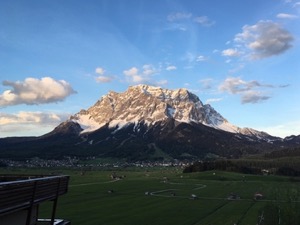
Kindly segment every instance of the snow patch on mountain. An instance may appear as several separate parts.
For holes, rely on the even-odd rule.
[[[84,114],[79,116],[75,119],[76,118],[71,118],[71,121],[75,122],[79,124],[83,130],[81,133],[91,132],[96,130],[100,128],[106,124],[100,124],[93,119],[90,115],[84,115]]]

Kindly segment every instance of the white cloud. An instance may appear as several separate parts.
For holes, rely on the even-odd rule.
[[[138,69],[135,67],[133,67],[128,70],[124,70],[123,72],[127,77],[129,82],[138,83],[146,81],[146,79],[142,77],[143,76],[138,74]]]
[[[142,69],[138,69],[137,67],[131,67],[130,69],[126,70],[123,71],[123,73],[126,77],[127,82],[137,84],[144,84],[159,85],[163,85],[167,83],[167,81],[166,80],[156,81],[154,79],[155,75],[159,74],[161,69],[161,64],[157,70],[153,65],[149,64],[146,64],[142,66]]]
[[[243,26],[243,32],[236,35],[235,38],[235,42],[244,45],[242,46],[250,52],[250,59],[260,59],[273,56],[278,55],[283,53],[292,47],[293,36],[286,30],[278,24],[271,21],[260,21],[256,24],[251,26],[247,25]]]
[[[170,23],[170,25],[169,23],[165,29],[165,30],[174,31],[178,31],[176,30],[183,31],[187,31],[187,26],[185,24],[179,23]]]
[[[184,56],[182,58],[183,61],[187,61],[190,65],[188,66],[192,66],[195,62],[200,62],[207,61],[209,58],[205,56],[202,55],[198,55],[194,53],[190,52],[186,52]]]
[[[270,98],[270,96],[266,95],[263,90],[262,92],[261,89],[264,88],[273,88],[273,86],[271,85],[260,84],[258,81],[245,81],[238,77],[229,77],[219,86],[219,90],[223,92],[227,92],[231,94],[236,94],[241,96],[241,101],[243,104],[250,103],[258,103],[266,100]]]
[[[237,49],[233,49],[231,48],[229,49],[223,50],[222,53],[223,56],[228,56],[233,57],[241,55],[240,54],[240,53]]]
[[[300,2],[296,2],[293,6],[294,8],[299,7],[300,7]]]
[[[196,17],[194,18],[194,22],[195,22],[203,26],[205,26],[209,27],[215,24],[215,21],[210,20],[207,16],[198,16],[200,17]]]
[[[166,85],[168,82],[167,80],[161,80],[157,82],[157,85],[162,86]]]
[[[205,79],[203,79],[199,81],[201,84],[201,88],[204,89],[211,89],[212,87],[213,79],[209,78]]]
[[[96,82],[101,83],[108,83],[112,81],[113,79],[113,77],[105,76],[99,76],[95,78],[96,80]]]
[[[182,60],[187,61],[190,63],[194,62],[196,58],[195,54],[194,54],[190,52],[186,52],[186,53],[182,58]]]
[[[216,22],[210,19],[206,16],[193,16],[193,14],[192,13],[178,12],[176,13],[169,14],[167,17],[167,20],[173,25],[167,29],[170,30],[177,30],[186,31],[189,26],[185,26],[189,23],[195,23],[205,27],[210,27],[214,25],[215,23]]]
[[[142,66],[142,70],[143,71],[139,72],[139,69],[135,67],[130,68],[130,69],[122,71],[127,78],[127,81],[131,83],[147,83],[151,82],[152,78],[153,75],[159,73],[159,69],[158,71],[156,68],[149,64],[146,64]]]
[[[278,13],[276,17],[282,19],[295,19],[299,17],[297,15],[282,13],[279,14]]]
[[[248,90],[250,91],[245,91],[241,96],[241,101],[243,104],[252,103],[258,103],[269,99],[271,97],[269,96],[268,96],[261,92],[262,91]]]
[[[222,98],[211,98],[213,99],[208,99],[206,100],[206,104],[210,104],[214,102],[218,102],[222,100]]]
[[[177,68],[177,67],[173,65],[170,65],[166,67],[166,70],[169,71],[176,70]]]
[[[70,117],[70,114],[62,113],[40,112],[28,112],[22,111],[15,114],[0,113],[0,137],[15,136],[16,132],[20,136],[36,136],[44,134],[50,131],[56,127],[56,126]]]
[[[102,75],[106,72],[105,71],[103,68],[99,67],[98,66],[95,70],[95,73]]]
[[[0,125],[19,124],[37,124],[50,125],[57,124],[67,119],[70,115],[68,114],[60,114],[48,112],[34,112],[22,111],[15,114],[12,114],[0,113]]]
[[[138,75],[138,69],[135,67],[133,67],[128,70],[124,70],[123,73],[127,76],[133,76]]]
[[[113,76],[109,76],[105,75],[106,72],[104,68],[100,67],[98,67],[95,69],[95,73],[99,75],[96,77],[95,78],[96,82],[99,83],[108,83],[113,81],[114,79],[114,77]]]
[[[227,77],[220,87],[220,90],[225,91],[226,91],[232,94],[236,94],[242,92],[251,90],[256,87],[273,87],[270,85],[263,85],[261,84],[257,81],[245,81],[238,77],[229,77],[228,79]]]
[[[202,55],[198,55],[200,56],[197,56],[196,61],[199,62],[207,61],[208,59],[208,58]]]
[[[284,123],[283,123],[273,126],[262,127],[256,128],[262,130],[272,135],[282,137],[282,138],[293,135],[300,135],[300,121],[292,121]]]
[[[228,71],[230,74],[235,73],[241,70],[245,67],[245,64],[239,64],[234,68],[233,68]]]
[[[173,13],[168,15],[167,20],[171,22],[177,21],[178,20],[182,20],[189,19],[193,16],[192,15],[191,13],[186,13],[176,12],[178,13]]]
[[[147,76],[157,73],[156,69],[151,65],[147,64],[145,65],[143,65],[143,72],[142,73]]]
[[[70,84],[63,80],[55,80],[50,77],[44,77],[39,80],[34,78],[26,78],[23,82],[19,81],[15,82],[9,81],[4,81],[1,83],[5,86],[9,86],[12,87],[12,90],[7,90],[3,92],[0,96],[0,106],[6,106],[22,104],[32,105],[43,104],[62,101],[67,97],[72,94],[77,93],[73,89]]]

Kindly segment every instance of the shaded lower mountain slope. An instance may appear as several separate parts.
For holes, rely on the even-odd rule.
[[[104,126],[99,129],[89,133],[81,133],[82,129],[79,124],[69,121],[62,123],[51,132],[40,137],[0,138],[0,157],[5,158],[22,159],[34,157],[49,158],[61,158],[65,156],[87,157],[89,156],[122,158],[130,161],[135,160],[162,160],[168,158],[178,159],[189,158],[203,158],[210,154],[227,158],[236,158],[247,155],[269,152],[280,149],[285,143],[280,139],[276,139],[272,142],[252,136],[237,134],[215,129],[201,124],[193,123],[182,123],[168,118],[167,120],[154,123],[150,126],[142,122],[129,124],[122,127],[114,127]]]

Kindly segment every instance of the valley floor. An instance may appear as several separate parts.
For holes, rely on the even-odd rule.
[[[63,171],[29,170],[1,171],[1,173],[49,173],[58,172],[70,175],[71,177],[68,193],[59,199],[57,211],[57,218],[64,218],[69,220],[75,225],[170,225],[231,225],[235,224],[246,225],[289,224],[299,224],[300,218],[297,212],[300,207],[300,186],[298,180],[286,177],[272,176],[258,176],[216,171],[210,171],[199,173],[191,173],[183,174],[181,169],[173,168],[156,169],[134,169],[108,171],[79,171],[69,170]],[[40,215],[49,219],[52,204],[45,203],[40,209]]]

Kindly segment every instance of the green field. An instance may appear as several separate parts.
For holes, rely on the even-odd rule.
[[[259,216],[264,215],[265,221],[260,224],[267,224],[267,215],[271,213],[271,219],[280,218],[280,224],[298,224],[294,223],[281,221],[286,217],[298,212],[300,197],[300,183],[288,177],[268,176],[260,176],[214,171],[184,174],[181,169],[166,169],[136,170],[130,169],[115,171],[116,175],[125,177],[119,180],[112,180],[110,176],[114,171],[89,171],[83,175],[78,171],[64,171],[63,173],[71,176],[68,193],[59,198],[57,213],[56,217],[70,220],[73,225],[231,225],[235,224],[244,225],[256,225],[259,220]],[[43,203],[40,209],[40,217],[49,218],[51,209],[52,203]],[[257,191],[263,194],[263,199],[255,201],[253,197]],[[238,199],[228,201],[228,196],[232,193],[236,194]],[[191,199],[192,194],[196,195],[197,199]],[[277,218],[272,210],[278,213]],[[108,192],[113,189],[113,193]]]

